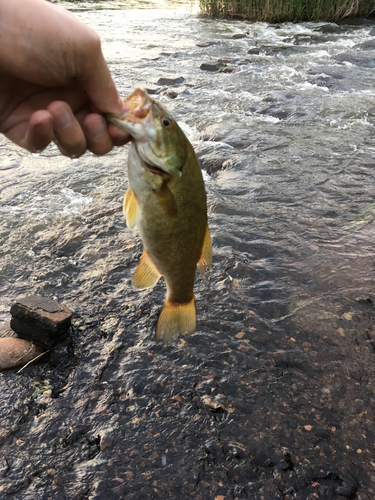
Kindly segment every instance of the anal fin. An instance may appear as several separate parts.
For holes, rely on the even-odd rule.
[[[126,192],[123,204],[123,208],[126,218],[127,225],[130,229],[134,228],[138,221],[140,215],[140,211],[138,202],[134,192],[129,187]]]
[[[143,289],[151,287],[157,282],[161,275],[149,256],[148,252],[146,250],[142,253],[141,259],[133,276],[132,281],[133,286],[137,289]]]
[[[196,329],[196,318],[195,297],[188,303],[171,303],[167,298],[164,304],[157,323],[155,338],[156,342],[162,340],[164,344],[168,344],[173,338],[179,335],[186,335],[194,333]]]
[[[211,237],[208,225],[207,224],[205,236],[202,248],[202,253],[197,265],[201,275],[204,279],[205,275],[205,267],[211,269],[212,265],[212,246]]]

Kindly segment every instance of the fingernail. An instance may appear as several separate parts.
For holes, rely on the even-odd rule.
[[[72,120],[70,114],[64,110],[63,111],[55,115],[54,120],[55,118],[55,124],[60,130],[64,130],[68,128],[72,125]]]

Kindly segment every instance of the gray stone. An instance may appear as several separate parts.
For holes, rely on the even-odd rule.
[[[235,34],[230,38],[235,39],[240,39],[247,38],[247,35],[245,34]]]
[[[158,85],[162,85],[171,86],[177,85],[177,86],[183,83],[184,82],[184,78],[182,77],[162,77],[157,81]]]
[[[224,67],[224,68],[220,70],[220,72],[225,73],[232,73],[236,71],[236,69],[232,67]]]
[[[221,70],[223,67],[224,69],[224,64],[220,63],[221,62],[217,62],[215,63],[203,63],[200,67],[201,70],[215,72]]]
[[[150,87],[146,87],[145,89],[149,95],[155,95],[159,93],[160,92],[160,88]]]
[[[72,312],[66,307],[59,304],[55,301],[39,296],[30,296],[20,299],[11,306],[11,319],[10,326],[21,338],[32,341],[48,349],[56,345],[63,336],[68,332],[71,322]]]
[[[201,48],[205,48],[213,45],[217,45],[219,43],[217,42],[199,42],[201,43],[197,43],[196,46]]]
[[[178,97],[178,93],[172,90],[168,90],[170,91],[167,91],[163,94],[165,95],[171,99],[174,99]]]

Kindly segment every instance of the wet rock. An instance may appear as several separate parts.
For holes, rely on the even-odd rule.
[[[172,86],[177,85],[175,86],[181,85],[184,81],[185,80],[184,77],[180,76],[181,77],[162,77],[157,81],[158,85]]]
[[[211,176],[220,171],[229,170],[233,169],[238,164],[239,160],[233,150],[229,145],[222,143],[216,143],[214,144],[206,144],[199,146],[195,149],[197,156],[202,168]]]
[[[284,120],[291,116],[291,111],[284,109],[280,109],[276,106],[272,106],[265,108],[257,111],[258,114],[271,116],[280,120]]]
[[[353,498],[356,492],[356,488],[353,486],[347,486],[343,485],[341,486],[335,490],[335,493],[336,495],[340,495],[346,498]]]
[[[160,93],[160,88],[150,87],[146,87],[145,89],[149,95],[154,95]]]
[[[259,48],[255,47],[250,49],[249,49],[247,53],[249,54],[258,55],[259,55],[261,51],[260,50]]]
[[[275,55],[288,49],[288,47],[265,46],[264,46],[260,47],[254,47],[250,49],[249,48],[248,54],[259,55],[264,55],[268,56]]]
[[[247,38],[247,34],[235,34],[230,38],[235,39],[240,39]]]
[[[178,97],[178,93],[174,91],[170,90],[165,92],[162,94],[170,98],[171,99],[176,99]]]
[[[214,45],[216,45],[220,42],[214,42],[210,41],[212,42],[201,42],[196,44],[197,47],[204,48]]]
[[[297,34],[292,37],[284,39],[283,42],[287,43],[291,43],[294,45],[310,45],[315,44],[322,43],[326,40],[323,40],[320,36],[316,35],[309,35]]]
[[[323,33],[332,34],[336,34],[341,32],[342,30],[342,28],[336,24],[332,23],[328,24],[326,24],[314,29],[314,31]]]
[[[49,349],[58,343],[60,339],[66,335],[71,324],[72,313],[68,308],[57,303],[57,302],[41,296],[35,295],[19,299],[12,305],[11,310],[12,319],[10,324],[12,329],[22,338],[35,342],[39,345]]]
[[[225,67],[225,65],[219,62],[215,62],[217,63],[205,63],[201,64],[200,69],[204,71],[216,72],[221,70],[221,69]]]
[[[280,469],[284,471],[285,471],[289,470],[293,468],[293,464],[289,454],[285,453],[284,456],[284,457],[279,463]]]
[[[43,349],[37,346],[33,343],[23,339],[12,337],[4,337],[0,339],[0,372],[2,371],[20,368],[39,356],[43,353]]]
[[[218,63],[220,63],[226,65],[231,64],[235,64],[239,62],[239,60],[237,59],[229,59],[225,58],[227,59],[218,59]]]

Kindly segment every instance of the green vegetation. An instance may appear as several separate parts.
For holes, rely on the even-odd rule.
[[[248,19],[254,21],[281,22],[290,21],[290,22],[313,21],[335,21],[347,17],[366,17],[375,11],[375,0],[199,0],[202,13],[216,17],[232,17]]]

